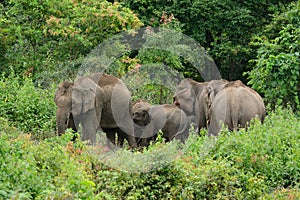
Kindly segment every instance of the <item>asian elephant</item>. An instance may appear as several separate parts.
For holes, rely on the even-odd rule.
[[[208,130],[208,135],[218,135],[221,127],[220,121],[231,130],[236,130],[240,127],[246,127],[247,123],[249,123],[252,118],[258,117],[262,122],[265,117],[265,108],[263,100],[257,92],[250,88],[246,86],[240,81],[233,81],[226,84],[223,89],[214,91],[212,86],[209,91],[213,91],[208,94],[209,101],[211,104],[209,107],[209,120],[210,122]],[[212,85],[208,85],[208,87]]]
[[[188,78],[181,81],[177,87],[173,100],[173,104],[180,108],[185,112],[187,116],[194,116],[194,123],[195,127],[199,132],[201,128],[207,128],[208,112],[207,101],[208,89],[207,87],[210,82],[216,88],[222,88],[229,81],[225,80],[216,80],[208,82],[197,82]]]
[[[150,141],[151,140],[155,139],[160,129],[163,133],[163,138],[165,138],[167,142],[175,138],[183,142],[188,138],[189,132],[189,121],[185,113],[177,107],[173,105],[165,104],[164,105],[152,106],[146,102],[139,102],[133,105],[133,119],[135,123],[139,126],[141,132],[136,134],[141,138],[141,146],[148,146]]]
[[[115,134],[117,133],[123,135],[126,139],[131,147],[136,147],[136,143],[134,135],[131,106],[131,97],[129,91],[122,81],[115,77],[104,73],[95,73],[90,75],[78,78],[76,81],[72,82],[65,81],[65,82],[60,83],[55,94],[55,102],[57,106],[56,120],[58,136],[64,133],[66,128],[71,128],[76,132],[80,123],[82,126],[82,140],[89,140],[94,145],[96,141],[96,134],[97,130],[102,129],[110,140],[114,143]]]

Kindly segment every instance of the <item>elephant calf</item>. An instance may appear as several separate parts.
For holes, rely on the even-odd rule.
[[[220,122],[222,122],[231,130],[236,130],[240,127],[246,127],[247,123],[249,123],[252,118],[258,117],[263,122],[265,115],[265,108],[263,100],[257,92],[250,88],[246,86],[240,81],[233,81],[226,84],[222,90],[212,93],[208,93],[209,102],[211,102],[211,105],[209,105],[209,120],[210,122],[208,130],[208,135],[218,135],[220,130]],[[212,86],[209,83],[208,87]]]
[[[136,125],[138,125],[137,129],[141,132],[135,134],[142,139],[141,146],[148,146],[151,139],[155,139],[160,129],[163,133],[163,138],[169,141],[175,138],[183,142],[186,140],[189,134],[189,121],[186,115],[182,110],[175,106],[167,104],[155,106],[151,106],[149,103],[140,101],[134,104],[132,109],[133,111],[133,119]]]

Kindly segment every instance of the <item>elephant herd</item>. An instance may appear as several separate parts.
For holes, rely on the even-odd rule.
[[[87,140],[92,144],[96,144],[97,131],[102,130],[110,142],[122,146],[125,138],[132,149],[138,146],[148,146],[151,140],[155,140],[158,133],[161,129],[163,139],[164,137],[168,141],[173,139],[177,139],[183,142],[188,138],[190,126],[192,123],[198,131],[203,128],[208,128],[208,135],[218,135],[221,129],[222,123],[231,130],[236,130],[240,127],[246,127],[250,120],[257,117],[263,122],[265,115],[265,108],[262,97],[254,90],[246,86],[240,81],[213,80],[209,82],[197,82],[188,78],[181,81],[176,89],[173,100],[173,104],[153,105],[141,100],[135,102],[131,102],[131,96],[129,91],[125,84],[119,79],[111,75],[100,73],[95,73],[87,76],[81,77],[73,82],[65,81],[60,83],[56,91],[54,100],[57,106],[56,121],[58,135],[62,135],[68,127],[77,132],[80,123],[82,128],[81,140]]]

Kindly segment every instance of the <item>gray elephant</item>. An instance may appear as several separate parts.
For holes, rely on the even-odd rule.
[[[212,87],[209,89],[210,93],[208,94],[209,102],[211,102],[209,110],[209,120],[210,122],[208,130],[208,135],[218,135],[221,127],[220,121],[231,130],[236,130],[240,127],[246,127],[250,120],[256,117],[263,121],[265,117],[265,108],[263,100],[257,92],[250,88],[246,86],[240,81],[233,81],[225,84],[224,88],[220,90],[216,90]],[[208,87],[212,85],[208,85]]]
[[[187,117],[185,113],[177,107],[173,105],[165,104],[164,105],[152,106],[146,102],[138,102],[133,105],[133,119],[135,123],[139,126],[141,132],[135,134],[142,139],[141,146],[148,146],[150,141],[155,139],[160,129],[163,133],[163,138],[165,138],[167,142],[175,138],[183,142],[188,138],[189,132],[189,122]]]
[[[208,116],[208,99],[207,97],[208,93],[208,89],[207,87],[209,83],[214,86],[215,89],[224,87],[224,85],[229,81],[225,80],[216,80],[208,82],[197,82],[188,78],[181,81],[177,87],[173,100],[173,104],[180,108],[185,112],[187,116],[191,117],[192,115],[194,118],[193,124],[194,122],[195,127],[199,132],[201,128],[207,128]]]
[[[129,91],[122,81],[115,77],[104,73],[95,73],[88,76],[78,78],[75,82],[63,82],[59,85],[55,95],[55,101],[57,108],[56,119],[58,136],[64,133],[66,128],[71,128],[75,131],[77,131],[78,125],[82,124],[82,140],[89,140],[94,145],[96,141],[96,134],[97,130],[102,129],[110,140],[114,143],[115,134],[118,133],[125,137],[131,147],[136,147],[136,143],[134,135],[131,106],[131,97]]]

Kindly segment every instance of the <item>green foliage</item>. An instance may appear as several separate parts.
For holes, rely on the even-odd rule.
[[[250,81],[249,82],[256,90],[265,96],[266,102],[271,104],[274,109],[274,105],[285,105],[289,104],[295,110],[300,108],[300,73],[299,69],[300,63],[300,18],[300,2],[294,3],[288,7],[287,11],[275,16],[273,22],[268,25],[262,36],[256,37],[252,44],[258,47],[257,54],[257,58],[251,61],[254,65],[252,70],[248,73]]]
[[[183,77],[183,70],[182,60],[192,60],[195,64],[198,60],[192,57],[197,53],[190,45],[193,41],[187,39],[180,31],[171,30],[169,24],[162,24],[161,27],[153,29],[149,27],[120,34],[105,41],[98,47],[93,50],[83,61],[83,74],[92,71],[104,71],[117,77],[121,78],[130,90],[134,100],[141,98],[155,104],[172,103],[172,94],[179,82]],[[201,57],[201,55],[196,57]]]
[[[246,68],[248,61],[255,56],[255,52],[248,44],[251,40],[253,34],[259,33],[261,30],[271,19],[269,15],[277,11],[281,4],[289,4],[292,0],[287,1],[267,0],[260,1],[252,0],[243,1],[223,0],[183,0],[179,1],[175,0],[166,1],[146,0],[121,0],[127,6],[139,14],[139,18],[146,24],[152,26],[157,26],[161,21],[165,21],[166,16],[173,16],[179,23],[178,27],[187,35],[193,38],[203,46],[213,58],[220,70],[223,78],[231,80],[239,79],[244,80],[242,73],[247,70]],[[195,72],[190,64],[184,63],[185,68],[184,72],[189,72],[188,76],[201,81],[201,77],[197,77]]]
[[[150,64],[139,65],[139,68],[131,71],[124,79],[125,84],[130,88],[132,96],[133,101],[137,100],[142,99],[154,105],[161,104],[172,104],[173,99],[172,98],[173,94],[175,90],[175,87],[178,83],[178,79],[181,75],[175,70],[173,70],[168,67],[164,65],[159,63],[152,64],[148,63]],[[158,71],[161,73],[156,73]]]
[[[26,134],[20,134],[16,132],[12,133],[5,132],[0,134],[0,199],[66,199],[70,198],[75,199],[87,199],[93,195],[95,188],[95,184],[90,180],[86,170],[90,166],[82,164],[86,162],[85,156],[81,155],[82,150],[68,141],[72,138],[72,134],[67,134],[50,142],[46,141],[41,141],[37,144],[31,140],[30,135]],[[8,129],[7,125],[0,127],[3,132]],[[1,124],[6,121],[1,120]]]
[[[244,170],[254,175],[262,175],[267,185],[272,188],[279,187],[288,187],[297,185],[300,180],[300,164],[298,161],[300,157],[299,151],[300,147],[299,143],[300,135],[299,136],[300,127],[299,118],[296,117],[291,110],[285,110],[278,106],[275,113],[271,112],[266,118],[264,123],[261,126],[259,120],[253,120],[248,130],[249,131],[242,130],[238,132],[229,132],[225,130],[218,139],[213,149],[210,153],[215,159],[226,158],[229,162],[233,162],[236,167]]]
[[[109,36],[128,29],[140,27],[142,24],[132,12],[118,3],[113,4],[106,1],[100,1],[96,0],[90,1],[68,1],[70,0],[56,1],[52,0],[48,1],[43,1],[35,0],[31,1],[21,0],[12,0],[7,3],[0,12],[0,22],[1,32],[0,30],[1,46],[0,65],[2,70],[6,70],[9,66],[13,67],[16,73],[35,74],[39,73],[60,70],[57,66],[77,70],[67,63],[73,62],[90,52],[92,48],[96,46]]]
[[[16,127],[20,130],[26,133],[30,133],[37,137],[41,138],[53,135],[54,131],[55,123],[55,115],[56,107],[54,103],[53,96],[54,90],[44,90],[39,87],[35,87],[31,79],[29,78],[23,79],[16,75],[12,72],[7,78],[4,73],[0,79],[0,110],[1,116],[7,119]]]
[[[8,121],[0,117],[0,198],[6,199],[10,198],[39,199],[250,199],[284,199],[288,198],[295,199],[299,198],[300,168],[299,162],[300,156],[299,134],[300,128],[300,120],[289,110],[278,107],[275,112],[270,112],[262,125],[258,120],[253,120],[248,130],[241,130],[237,132],[230,132],[224,129],[217,138],[211,138],[204,136],[200,137],[195,134],[191,135],[183,148],[178,148],[178,143],[174,142],[166,144],[162,141],[153,144],[142,152],[136,152],[123,149],[111,152],[113,156],[103,157],[92,152],[90,147],[79,141],[69,142],[73,135],[68,133],[60,137],[49,138],[43,141],[36,142],[31,139],[30,135],[19,133],[16,129],[9,126]],[[121,165],[133,168],[145,166],[144,173],[126,172],[111,164],[119,161]],[[139,156],[151,156],[152,161],[159,161],[163,162],[170,159],[170,155],[174,156],[170,162],[166,162],[157,168],[151,168],[153,163],[144,159],[138,160]],[[201,135],[207,132],[203,129]],[[107,159],[112,159],[109,165]]]
[[[0,199],[261,199],[299,199],[300,173],[300,147],[299,142],[300,120],[291,110],[276,107],[274,112],[270,112],[263,124],[254,119],[247,131],[243,129],[237,132],[230,132],[224,129],[221,135],[215,138],[205,136],[207,131],[202,129],[199,137],[193,131],[183,147],[175,141],[165,144],[162,139],[139,152],[122,149],[107,152],[111,156],[95,154],[92,147],[80,141],[70,142],[74,135],[69,131],[61,137],[48,137],[54,135],[55,119],[55,105],[53,99],[54,88],[53,83],[62,77],[72,79],[86,54],[99,43],[114,34],[127,29],[140,27],[141,23],[133,13],[122,4],[103,1],[36,1],[12,0],[0,5],[0,68],[9,72],[0,76]],[[164,32],[166,28],[185,33],[195,38],[209,50],[221,68],[223,74],[231,78],[240,76],[233,74],[244,70],[247,60],[252,56],[253,50],[247,45],[253,33],[257,33],[271,19],[268,14],[281,11],[274,7],[279,1],[208,1],[204,0],[190,1],[166,1],[138,0],[140,1],[122,1],[140,14],[140,18],[148,25],[159,26],[162,32],[158,32],[148,27],[141,37],[145,48],[131,50],[124,42],[116,45],[109,44],[105,49],[108,53],[106,58],[110,59],[110,55],[121,55],[111,65],[108,72],[122,78],[132,92],[133,100],[141,98],[155,104],[170,103],[176,81],[181,79],[179,71],[186,76],[194,77],[194,71],[190,69],[195,53],[192,45],[176,45],[183,38],[173,32]],[[299,4],[292,4],[288,11],[277,15],[261,36],[256,37],[253,43],[258,55],[253,62],[256,66],[249,74],[251,84],[272,104],[289,103],[293,109],[299,107]],[[48,90],[43,89],[36,78],[42,79],[43,87],[49,86]],[[170,47],[163,50],[162,46]],[[9,66],[13,68],[11,73]]]

